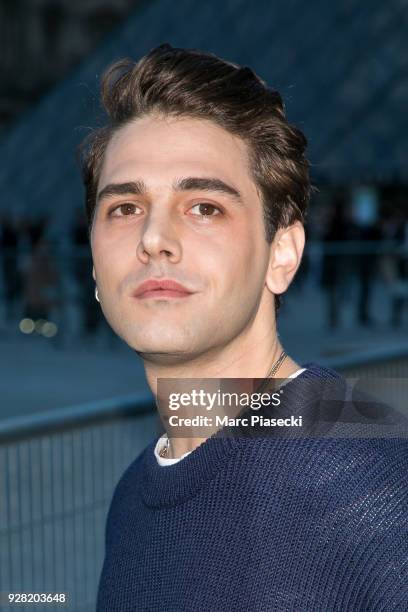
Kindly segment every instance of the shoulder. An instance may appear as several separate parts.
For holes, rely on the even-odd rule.
[[[270,438],[248,440],[244,445],[247,462],[250,455],[256,470],[265,471],[274,477],[277,469],[285,467],[285,472],[303,477],[311,485],[319,483],[334,484],[342,490],[343,486],[349,488],[354,480],[362,487],[373,481],[389,479],[408,484],[408,439],[395,437],[389,438],[338,438],[334,437],[308,438],[288,438],[268,437]]]
[[[252,475],[246,480],[256,492],[262,492],[262,499],[269,508],[284,507],[287,516],[302,517],[304,524],[308,524],[315,534],[317,545],[336,541],[344,546],[348,545],[352,548],[357,541],[364,547],[375,540],[395,551],[404,547],[408,558],[408,440],[404,438],[350,439],[323,438],[317,439],[269,439],[247,441],[245,453],[245,470]]]
[[[354,528],[387,517],[389,526],[396,520],[402,507],[408,508],[408,440],[404,438],[349,439],[344,438],[288,439],[269,438],[247,441],[242,457],[246,473],[250,472],[252,477],[246,480],[255,484],[262,490],[265,497],[270,496],[272,501],[278,497],[294,507],[307,508],[319,518],[328,517],[329,522],[336,515],[338,521],[342,521],[345,530],[349,530],[352,521]]]

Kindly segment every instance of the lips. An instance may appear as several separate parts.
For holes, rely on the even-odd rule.
[[[186,297],[192,294],[192,292],[178,282],[168,279],[163,279],[159,280],[149,280],[140,284],[132,296],[139,298],[156,297]]]

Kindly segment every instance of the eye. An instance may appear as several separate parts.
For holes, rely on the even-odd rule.
[[[132,215],[132,211],[134,212],[136,208],[139,208],[136,204],[128,202],[127,203],[123,203],[117,206],[109,211],[109,216],[130,216]],[[121,213],[121,214],[117,213],[120,209]],[[137,213],[135,214],[139,214],[141,213]]]
[[[192,207],[191,210],[193,210],[196,208],[200,209],[198,213],[193,213],[194,216],[198,216],[207,217],[216,216],[223,213],[222,212],[217,206],[209,203],[199,203]],[[213,210],[217,212],[215,214],[211,214]]]

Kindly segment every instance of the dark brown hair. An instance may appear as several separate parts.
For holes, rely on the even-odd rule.
[[[155,48],[137,62],[127,59],[121,60],[109,67],[103,77],[101,89],[102,101],[109,118],[107,125],[93,131],[80,146],[80,161],[86,194],[86,208],[89,236],[92,228],[98,184],[106,147],[113,133],[131,120],[151,113],[211,120],[232,134],[240,137],[247,145],[251,172],[263,206],[266,240],[271,243],[277,229],[288,226],[297,220],[304,222],[311,191],[308,162],[304,154],[307,142],[302,132],[287,121],[283,102],[279,93],[269,88],[263,80],[250,69],[226,61],[213,54],[173,47],[166,43]],[[279,296],[275,296],[276,311],[280,302]]]

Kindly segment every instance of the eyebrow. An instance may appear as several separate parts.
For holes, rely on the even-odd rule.
[[[174,180],[172,187],[175,192],[190,191],[205,191],[222,193],[231,197],[237,204],[244,205],[241,193],[234,187],[228,184],[222,180],[214,177],[185,177]],[[97,205],[102,199],[116,195],[125,195],[129,194],[138,195],[146,195],[148,192],[146,185],[141,179],[129,182],[121,183],[112,183],[105,186],[97,195]]]

